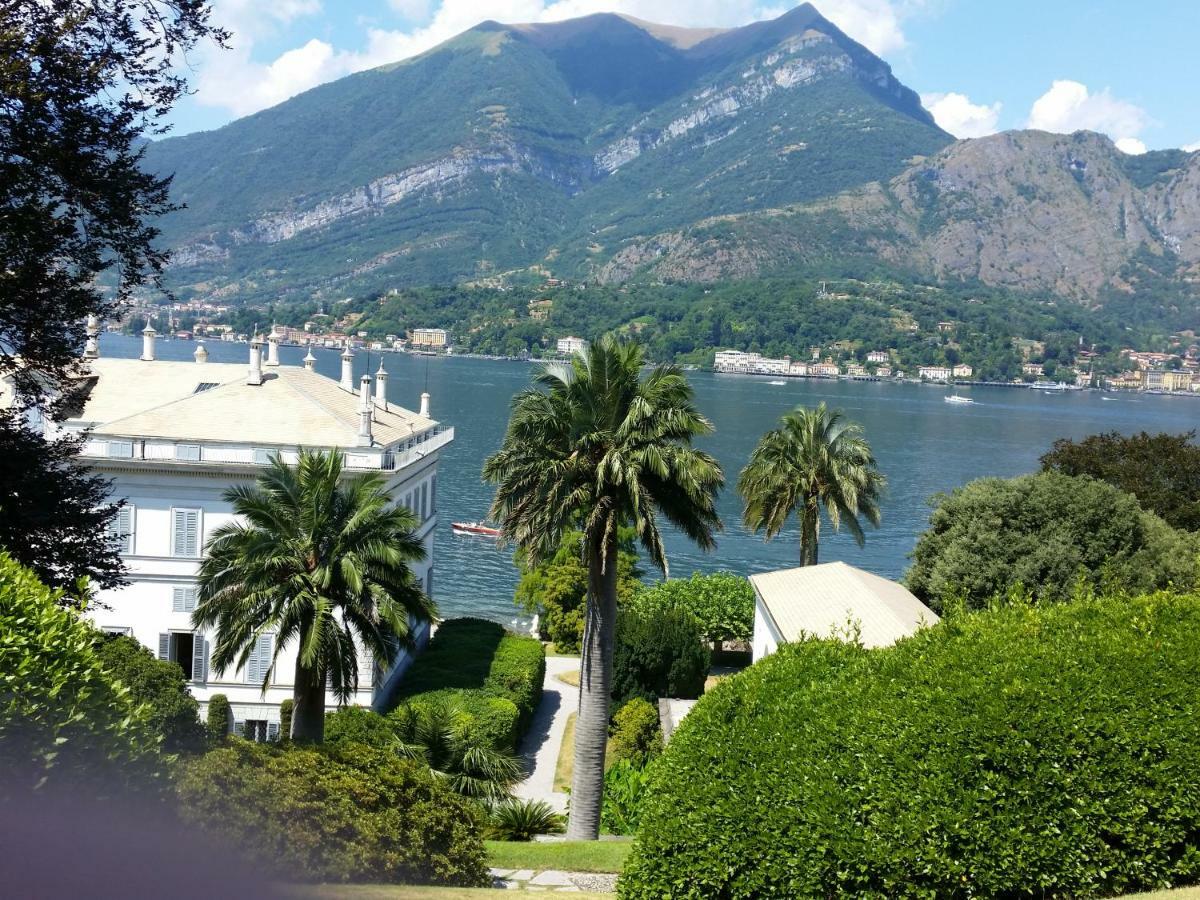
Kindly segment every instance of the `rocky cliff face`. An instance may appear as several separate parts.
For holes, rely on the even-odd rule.
[[[769,273],[820,255],[836,255],[840,250],[825,238],[831,221],[844,228],[837,232],[842,254],[867,253],[940,278],[963,278],[1030,291],[1043,291],[1087,301],[1096,300],[1105,289],[1128,290],[1122,273],[1136,254],[1144,250],[1194,276],[1200,263],[1200,153],[1191,154],[1141,187],[1129,173],[1134,160],[1120,153],[1107,138],[1096,134],[1054,135],[1038,132],[1013,132],[957,143],[883,183],[873,183],[820,202],[714,220],[628,244],[597,272],[602,281],[646,277],[707,281]]]

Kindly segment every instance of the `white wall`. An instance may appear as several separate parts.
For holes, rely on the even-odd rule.
[[[774,652],[782,641],[782,638],[764,607],[761,597],[757,596],[756,591],[753,640],[752,645],[752,660],[756,662],[765,656]]]
[[[152,471],[114,461],[108,464],[97,461],[96,469],[113,480],[113,496],[125,498],[133,511],[133,552],[124,556],[130,584],[99,592],[99,606],[89,614],[100,628],[125,629],[157,655],[161,633],[192,632],[190,613],[173,611],[174,587],[195,585],[200,559],[172,556],[172,507],[201,509],[201,547],[217,528],[236,519],[222,495],[233,484],[251,484],[258,471],[232,472],[202,471],[165,462]],[[213,694],[225,694],[234,708],[235,721],[253,718],[278,723],[280,702],[292,696],[296,646],[283,646],[265,695],[260,681],[251,682],[244,671],[213,671],[211,665],[205,680],[192,682],[192,692],[204,706]],[[432,581],[434,532],[437,522],[432,485],[439,455],[435,452],[389,477],[388,486],[400,503],[411,496],[420,525],[416,531],[426,549],[426,560],[411,567],[423,588],[428,589]],[[355,705],[382,704],[397,678],[412,660],[403,651],[394,668],[373,683],[365,655],[360,662],[360,689],[350,701]],[[204,634],[210,658],[215,635],[208,631]],[[419,627],[419,645],[428,639],[427,623]],[[336,707],[336,698],[329,694],[326,705]]]

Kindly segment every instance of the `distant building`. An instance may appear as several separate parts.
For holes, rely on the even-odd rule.
[[[957,364],[952,369],[952,376],[955,378],[973,378],[973,367],[966,364]]]
[[[944,366],[923,366],[918,368],[918,377],[924,380],[945,382],[950,380],[953,375],[952,369]]]
[[[837,377],[840,373],[840,369],[838,365],[828,358],[822,362],[810,364],[808,367],[809,375],[818,377]]]
[[[558,354],[571,355],[584,352],[590,347],[590,342],[584,339],[577,337],[570,336],[559,338],[556,345]]]
[[[949,333],[954,331],[955,327],[953,322],[944,321],[942,322],[938,322],[936,326],[939,333]]]
[[[846,374],[851,377],[866,377],[868,374],[864,366],[860,364],[848,364],[846,368]]]
[[[733,350],[716,351],[714,358],[714,371],[726,373],[743,374],[772,374],[789,375],[791,368],[790,358],[767,358],[758,353],[749,353]]]
[[[543,321],[547,319],[553,307],[553,300],[548,298],[539,298],[528,302],[528,314],[530,318],[534,320]]]
[[[1044,374],[1044,369],[1043,364],[1026,362],[1022,366],[1022,370],[1023,374],[1028,375],[1040,376]]]
[[[887,378],[892,376],[893,372],[890,366],[886,365],[877,367],[876,371],[876,375],[881,378]]]
[[[788,374],[794,377],[805,377],[809,375],[809,367],[805,362],[794,361],[790,363]]]
[[[890,355],[887,351],[881,350],[869,351],[866,357],[867,362],[884,364],[890,362]]]
[[[450,333],[444,329],[434,328],[418,328],[409,330],[410,346],[416,350],[443,350],[450,345],[451,341]]]

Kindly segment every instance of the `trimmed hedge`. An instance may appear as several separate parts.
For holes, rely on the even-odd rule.
[[[221,742],[231,733],[233,722],[230,704],[226,695],[217,693],[209,698],[206,720],[206,726],[210,740],[214,742]]]
[[[611,761],[630,760],[640,767],[663,750],[663,742],[658,709],[655,704],[641,698],[635,698],[624,705],[615,713],[610,730],[609,750]]]
[[[704,642],[704,635],[697,620],[685,609],[667,606],[651,608],[645,611],[623,610],[619,612],[613,663],[613,701],[622,705],[635,697],[656,703],[660,697],[696,698],[702,694],[710,663],[710,653]]]
[[[735,677],[724,680],[695,706],[654,766],[635,851],[619,883],[622,898],[812,896],[1105,896],[1198,882],[1200,873],[1200,597],[1160,594],[1042,606],[1021,605],[953,617],[888,649],[870,651],[829,640],[789,645]]]
[[[454,794],[422,765],[360,744],[336,744],[321,748],[283,748],[235,739],[182,768],[177,787],[181,808],[186,809],[189,822],[251,864],[288,881],[321,882],[369,881],[484,886],[490,883],[481,836],[483,823],[475,807]]]
[[[541,643],[532,637],[510,633],[497,623],[475,618],[459,618],[441,623],[428,647],[415,661],[403,678],[396,701],[417,705],[445,696],[455,700],[471,715],[475,732],[487,735],[495,748],[510,751],[515,750],[540,701],[545,672],[545,654]]]

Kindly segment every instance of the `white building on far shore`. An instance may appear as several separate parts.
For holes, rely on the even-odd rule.
[[[714,357],[714,371],[724,373],[786,375],[791,374],[791,359],[786,357],[780,359],[763,357],[760,353],[750,353],[734,350],[718,350]]]
[[[203,345],[198,345],[193,363],[155,359],[155,334],[146,328],[142,359],[100,359],[93,339],[89,341],[89,372],[80,406],[58,428],[87,434],[82,452],[84,460],[113,483],[113,495],[127,500],[112,527],[128,569],[128,585],[101,592],[92,617],[103,630],[130,634],[162,658],[178,662],[202,705],[215,693],[229,697],[235,721],[248,736],[264,740],[278,732],[280,701],[292,695],[296,648],[284,646],[264,694],[262,686],[274,650],[273,635],[263,635],[244,669],[217,672],[209,665],[214,634],[193,629],[190,616],[196,602],[197,576],[205,545],[216,529],[235,520],[224,494],[232,486],[250,486],[274,454],[293,462],[300,448],[334,449],[344,454],[347,477],[363,472],[381,472],[394,497],[414,511],[428,558],[413,571],[427,593],[433,581],[433,534],[437,523],[436,484],[439,450],[453,440],[453,431],[429,417],[429,394],[421,394],[419,413],[387,401],[387,374],[381,365],[374,378],[364,373],[355,385],[351,351],[343,352],[340,382],[315,372],[311,351],[303,367],[280,365],[275,341],[265,361],[258,341],[250,345],[248,365],[209,363]],[[383,700],[409,661],[403,654],[391,671],[380,671],[366,651],[360,651],[360,684],[352,702],[364,706]],[[412,623],[424,640],[429,623]]]
[[[557,339],[556,346],[558,354],[571,355],[583,352],[589,348],[590,344],[587,340],[577,337],[569,336]]]

